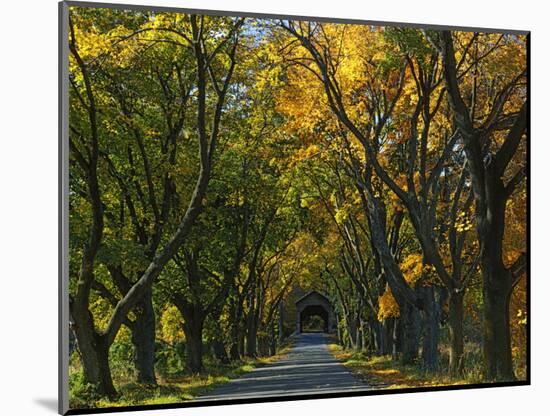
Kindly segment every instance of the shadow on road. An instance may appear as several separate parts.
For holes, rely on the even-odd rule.
[[[238,379],[233,380],[196,399],[197,401],[216,400],[226,400],[247,398],[281,396],[350,391],[368,390],[369,386],[356,378],[340,363],[336,360],[328,350],[327,345],[328,335],[320,333],[304,333],[299,336],[295,345],[286,357],[274,363],[258,368]]]

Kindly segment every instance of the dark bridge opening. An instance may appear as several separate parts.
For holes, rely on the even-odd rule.
[[[329,319],[328,312],[326,309],[319,305],[310,305],[306,306],[300,314],[300,332],[329,332],[328,323]]]

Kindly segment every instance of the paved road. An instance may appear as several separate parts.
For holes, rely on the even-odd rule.
[[[247,373],[241,378],[235,379],[212,390],[204,396],[198,397],[196,401],[211,400],[268,397],[349,391],[368,390],[369,386],[353,376],[344,366],[334,359],[327,347],[327,335],[320,333],[309,333],[300,335],[291,351],[282,359],[274,363],[263,366]]]

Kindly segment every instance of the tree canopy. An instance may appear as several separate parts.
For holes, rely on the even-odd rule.
[[[81,377],[100,396],[115,398],[126,381],[117,371],[119,362],[129,362],[137,383],[161,384],[176,374],[209,372],[205,362],[231,363],[249,357],[274,355],[280,343],[294,331],[293,301],[312,288],[326,294],[336,310],[339,343],[368,355],[391,355],[393,359],[459,379],[473,373],[478,380],[503,381],[526,378],[526,331],[527,75],[526,36],[516,34],[425,30],[399,27],[118,10],[71,6],[69,19],[70,79],[70,297],[72,330],[78,347],[72,360],[71,378]]]

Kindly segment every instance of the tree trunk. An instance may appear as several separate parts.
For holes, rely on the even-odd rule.
[[[194,318],[190,319],[188,317],[183,325],[186,339],[186,355],[185,360],[187,369],[193,374],[200,373],[202,369],[203,341],[202,342],[203,320],[198,318]]]
[[[379,342],[378,355],[384,355],[391,354],[392,350],[391,333],[391,319],[385,319],[381,322],[375,321],[378,327],[379,339],[378,344]]]
[[[382,348],[381,344],[382,340],[381,335],[381,323],[374,319],[370,319],[369,322],[369,335],[370,333],[369,348],[370,352],[376,355],[381,355],[381,350]]]
[[[230,359],[235,361],[239,360],[244,354],[243,352],[244,348],[241,348],[242,332],[241,322],[242,312],[242,300],[235,286],[233,289],[233,294],[229,307],[229,316],[231,317],[230,344],[229,353]]]
[[[491,284],[484,284],[484,303],[483,307],[484,313],[484,352],[486,368],[486,378],[490,380],[505,381],[510,381],[515,379],[512,362],[509,315],[509,297],[511,290],[509,283],[510,279],[504,279],[502,275],[509,274],[508,270],[501,268],[500,273],[496,270],[485,267],[484,274],[484,281],[491,279]],[[493,277],[497,275],[497,280]]]
[[[251,357],[255,357],[257,354],[257,329],[254,317],[254,311],[250,310],[247,317],[247,322],[246,345],[246,356]]]
[[[152,300],[152,294],[149,290],[137,305],[135,310],[136,318],[132,327],[132,341],[135,351],[134,358],[134,362],[137,373],[137,382],[141,383],[156,384],[156,380],[154,368],[155,356],[155,317]]]
[[[511,272],[504,266],[502,258],[503,249],[502,244],[504,236],[506,200],[500,179],[494,177],[494,170],[489,170],[486,180],[486,190],[488,198],[486,212],[477,217],[480,246],[482,275],[483,279],[484,341],[485,374],[488,380],[508,381],[515,379],[512,361],[509,319],[509,299],[512,288],[512,279]]]
[[[237,335],[237,339],[232,339],[232,342],[230,348],[229,355],[231,360],[238,360],[240,359],[239,348],[239,340]]]
[[[210,347],[213,356],[221,363],[226,364],[230,362],[229,356],[228,356],[224,340],[224,331],[222,327],[220,318],[222,314],[223,310],[223,305],[221,305],[209,312],[209,321],[213,328],[213,333]]]
[[[216,336],[213,340],[212,343],[212,348],[213,354],[217,360],[221,362],[222,363],[226,364],[230,361],[228,356],[224,345],[222,341]]]
[[[360,321],[358,321],[356,325],[357,329],[355,335],[355,349],[358,351],[362,351],[363,347],[363,331],[362,326]]]
[[[347,348],[354,349],[356,348],[356,338],[357,328],[354,321],[349,317],[347,317],[346,321],[348,325],[347,331],[348,333],[348,341],[349,343]]]
[[[396,362],[399,358],[399,354],[401,350],[401,318],[392,318],[393,324],[391,328],[392,333],[391,338],[392,343],[391,348],[392,360]]]
[[[449,299],[449,313],[448,317],[450,333],[450,345],[449,368],[449,372],[452,377],[461,376],[463,369],[464,337],[463,334],[463,319],[464,314],[463,305],[463,292],[451,292]]]
[[[380,347],[380,343],[379,345],[380,340],[378,330],[375,326],[371,324],[371,325],[368,326],[368,350],[367,352],[373,355],[379,355]]]
[[[109,345],[106,338],[97,334],[94,328],[93,318],[87,307],[81,307],[75,303],[72,313],[74,321],[74,329],[82,363],[85,382],[94,386],[99,395],[111,397],[115,397],[117,393],[113,384],[109,363]]]
[[[99,384],[101,387],[101,391],[105,393],[109,397],[115,397],[117,394],[113,384],[109,362],[109,353],[110,345],[108,344],[106,339],[102,336],[97,342],[97,363],[99,374]]]
[[[109,349],[104,340],[96,335],[95,347],[90,346],[87,340],[84,343],[82,339],[79,340],[79,348],[81,348],[81,357],[84,370],[84,378],[87,383],[94,385],[98,394],[113,398],[117,395],[112,379],[109,363]],[[81,346],[88,344],[83,350]]]
[[[269,349],[269,355],[272,356],[276,354],[277,350],[277,341],[278,337],[276,337],[275,324],[273,321],[270,327]]]
[[[422,312],[423,318],[423,345],[422,354],[424,369],[430,372],[434,372],[437,368],[439,355],[438,347],[439,335],[439,315],[435,298],[433,285],[426,287],[422,287],[421,290],[423,294],[424,304],[424,308]]]
[[[245,336],[244,331],[240,331],[238,337],[238,345],[237,343],[238,349],[238,357],[243,357],[245,354]]]
[[[407,282],[388,244],[388,240],[386,230],[386,208],[383,201],[374,195],[371,189],[367,194],[367,205],[371,227],[371,236],[374,244],[378,251],[388,284],[400,310],[401,340],[400,338],[401,356],[401,362],[408,364],[413,363],[416,359],[418,354],[419,334],[419,310],[422,308],[421,301],[416,292]],[[394,217],[394,222],[398,230],[403,218],[401,214]]]
[[[278,339],[280,343],[284,340],[284,303],[282,299],[279,304],[278,329]]]
[[[229,363],[230,361],[225,345],[223,341],[223,332],[222,327],[220,323],[220,317],[221,313],[217,313],[212,315],[211,316],[213,323],[215,333],[213,337],[212,344],[212,351],[215,358],[222,363],[225,364]]]
[[[372,334],[368,327],[369,326],[364,323],[362,325],[362,352],[368,353],[370,348],[371,349],[373,345],[372,338]]]
[[[239,360],[241,356],[239,347],[240,343],[240,326],[238,321],[231,324],[231,338],[230,336],[231,341],[229,351],[229,355],[231,360]]]
[[[420,325],[419,327],[420,322],[418,309],[412,305],[406,303],[404,308],[401,308],[400,314],[401,328],[402,328],[401,345],[402,349],[401,354],[401,362],[404,364],[413,364],[416,360],[418,356],[419,341]]]
[[[339,344],[342,345],[344,344],[340,322],[338,314],[336,317],[336,324],[337,336]]]
[[[373,354],[378,355],[384,355],[387,347],[387,338],[385,337],[384,322],[380,322],[376,318],[372,320],[370,325],[370,329],[372,336],[372,346],[371,350]]]

